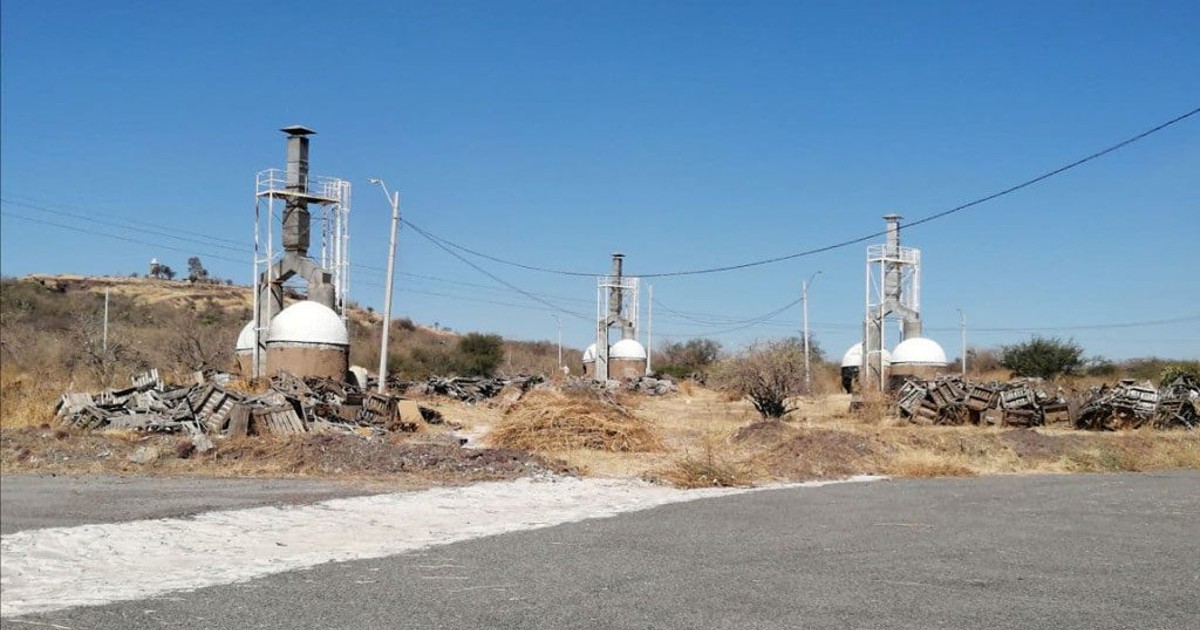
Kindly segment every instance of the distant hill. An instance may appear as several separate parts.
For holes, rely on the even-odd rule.
[[[77,382],[110,381],[153,366],[180,378],[196,369],[230,369],[237,334],[252,316],[252,292],[250,287],[163,279],[34,274],[25,277],[0,279],[0,363],[7,375],[18,372]],[[462,338],[459,333],[436,329],[402,318],[393,320],[389,346],[389,370],[403,378],[422,379],[446,367],[445,354]],[[371,310],[350,307],[348,314],[352,363],[374,370],[378,363],[382,315]],[[552,373],[557,367],[557,347],[551,342],[505,341],[501,370],[516,373]],[[103,307],[105,291],[109,293],[109,336],[107,350],[103,342]],[[580,351],[564,348],[565,358],[579,370]]]

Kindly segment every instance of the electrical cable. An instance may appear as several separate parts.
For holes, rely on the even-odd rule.
[[[65,211],[61,207],[71,207],[60,204],[58,209],[37,204],[24,202],[5,197],[0,197],[0,201],[25,208],[71,217],[123,229],[127,229],[184,241],[195,242],[208,246],[237,251],[242,251],[251,246],[249,241],[239,241],[203,234],[190,230],[189,231],[195,238],[182,237],[173,233],[179,229],[140,221],[135,222],[120,216],[88,210],[88,215]],[[90,215],[106,216],[116,219],[122,223],[115,223],[97,219]],[[147,229],[148,227],[171,231],[170,233]],[[203,241],[219,241],[222,243],[210,242]]]
[[[97,236],[127,242],[191,254],[201,254],[211,258],[239,264],[246,261],[215,254],[197,251],[193,249],[187,249],[126,237],[86,229],[13,213],[9,211],[0,211],[0,216],[8,217],[55,227],[85,234],[91,236]]]
[[[1200,106],[1190,111],[1073,162],[1046,172],[999,191],[913,221],[901,224],[901,228],[912,228],[971,208],[1013,193],[1080,166],[1121,149],[1200,113]],[[830,251],[861,243],[886,235],[888,231],[884,230],[832,244],[785,255],[730,265],[688,270],[636,274],[642,278],[675,277],[719,273],[772,264],[796,259]],[[480,252],[427,233],[427,238],[444,245],[494,262],[527,270],[566,276],[596,276],[602,274],[550,268],[516,262]],[[403,218],[405,224],[414,229],[421,229]]]
[[[439,242],[422,229],[410,224],[409,227],[441,249],[471,267],[495,281],[523,295],[560,313],[586,321],[591,321],[588,316],[568,310],[541,298],[536,295],[524,290],[477,265]]]

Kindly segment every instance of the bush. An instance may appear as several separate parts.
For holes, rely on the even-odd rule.
[[[1072,340],[1064,341],[1057,338],[1043,338],[1035,335],[1029,341],[1017,344],[1003,346],[1001,356],[1001,364],[1017,376],[1036,377],[1050,379],[1062,375],[1072,375],[1078,373],[1084,364],[1082,347]]]
[[[656,361],[659,366],[659,371],[680,378],[697,373],[702,373],[716,361],[721,349],[720,343],[714,340],[701,338],[697,338],[682,342],[668,342],[663,344]]]
[[[1085,372],[1087,376],[1111,378],[1117,374],[1118,368],[1115,363],[1103,357],[1098,356],[1090,359],[1086,362]]]
[[[739,355],[722,363],[717,370],[717,380],[725,387],[749,398],[761,415],[769,420],[781,418],[792,410],[787,405],[787,400],[803,392],[805,385],[803,341],[796,337],[754,345]]]
[[[504,347],[503,339],[499,335],[491,334],[469,333],[458,340],[456,363],[460,374],[470,376],[491,376],[499,365],[503,357]]]
[[[1191,362],[1187,363],[1176,363],[1169,365],[1163,369],[1158,379],[1160,386],[1165,386],[1170,384],[1178,378],[1182,376],[1189,376],[1193,379],[1200,380],[1200,362]]]

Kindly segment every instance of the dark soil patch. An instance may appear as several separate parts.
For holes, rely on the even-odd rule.
[[[1087,444],[1088,440],[1086,436],[1078,435],[1046,435],[1032,429],[1015,429],[1003,432],[1000,436],[1002,443],[1012,449],[1017,456],[1024,460],[1054,460],[1073,450],[1079,449]]]
[[[284,437],[262,436],[215,440],[215,449],[205,453],[179,447],[187,437],[156,434],[143,435],[70,432],[33,428],[0,431],[0,458],[4,472],[44,472],[64,474],[109,472],[114,473],[222,476],[316,476],[396,479],[401,476],[423,484],[453,484],[477,481],[510,479],[537,473],[573,473],[564,463],[516,449],[466,449],[450,443],[434,443],[418,435],[392,435],[384,439],[345,434],[325,434]],[[136,462],[129,458],[140,450],[156,452],[150,461]]]
[[[769,475],[777,479],[800,480],[843,477],[863,473],[864,462],[882,452],[884,446],[875,438],[858,434],[826,429],[794,429],[799,434],[788,439],[755,460],[765,466]]]
[[[731,438],[734,443],[765,447],[772,447],[797,435],[798,429],[781,421],[758,421],[738,429]]]

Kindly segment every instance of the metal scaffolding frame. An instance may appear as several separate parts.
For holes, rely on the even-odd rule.
[[[283,221],[277,209],[281,202],[289,198],[303,197],[308,203],[319,205],[321,209],[316,218],[321,224],[320,262],[322,267],[331,272],[335,298],[335,309],[345,322],[348,316],[345,308],[349,298],[349,221],[351,190],[350,182],[337,178],[321,176],[307,176],[299,190],[287,185],[287,170],[272,168],[256,173],[254,217],[254,251],[252,259],[254,334],[252,378],[261,377],[265,340],[264,335],[274,315],[270,299],[264,304],[260,298],[261,289],[276,282],[273,274],[275,265],[284,252],[275,250],[275,226]]]
[[[881,391],[887,388],[883,350],[887,347],[886,329],[889,321],[897,323],[901,340],[921,334],[920,306],[921,278],[921,254],[919,249],[899,246],[899,215],[889,215],[888,243],[867,246],[864,327],[862,367],[860,375],[865,386],[877,386]]]
[[[604,381],[608,379],[608,371],[610,332],[614,325],[619,325],[622,330],[623,338],[636,339],[636,332],[639,327],[639,314],[640,278],[619,275],[605,275],[597,278],[596,337],[596,359],[594,371],[595,380]]]

